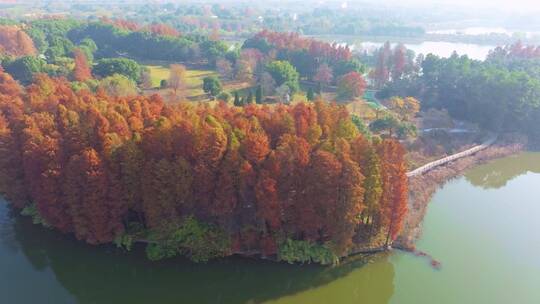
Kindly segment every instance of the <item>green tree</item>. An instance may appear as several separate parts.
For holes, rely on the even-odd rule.
[[[263,94],[262,86],[260,85],[258,85],[256,90],[255,99],[257,104],[262,104]]]
[[[400,126],[400,123],[394,116],[388,115],[384,117],[376,120],[371,123],[369,127],[372,132],[380,133],[381,132],[388,132],[389,136],[392,137]]]
[[[246,99],[246,103],[248,104],[253,103],[254,99],[253,101],[253,94],[251,90],[248,93],[248,95]]]
[[[309,101],[313,101],[315,98],[315,96],[313,88],[310,87],[307,92],[307,100]]]
[[[266,70],[272,77],[276,81],[277,86],[286,85],[289,87],[291,94],[299,90],[299,75],[295,68],[287,61],[273,61],[266,66]]]
[[[84,53],[86,57],[89,62],[93,62],[94,60],[94,54],[97,50],[97,46],[95,42],[91,39],[89,38],[85,38],[79,43],[78,48]]]
[[[243,104],[239,96],[239,95],[238,91],[235,91],[234,96],[234,105],[239,107],[243,106]]]
[[[100,77],[107,77],[112,75],[117,74],[123,75],[137,83],[140,79],[142,69],[140,65],[135,61],[130,59],[124,58],[107,58],[99,60],[93,69],[94,74]]]
[[[63,57],[67,57],[73,51],[74,45],[71,41],[63,36],[53,36],[48,39],[48,47],[44,54],[49,62],[55,62],[58,58]]]
[[[351,72],[356,72],[360,74],[362,74],[365,72],[365,68],[358,60],[354,59],[346,61],[340,61],[336,64],[335,64],[333,68],[334,72],[334,75],[336,79],[342,76]]]
[[[45,33],[41,30],[37,28],[31,27],[26,29],[25,28],[26,33],[31,37],[34,43],[34,44],[39,51],[40,53],[44,53],[47,49],[48,48],[48,44]]]
[[[222,90],[222,86],[221,82],[218,77],[214,76],[208,76],[203,79],[203,88],[204,92],[208,93],[212,96],[214,97],[218,95]]]
[[[167,88],[168,86],[168,81],[166,79],[162,79],[160,82],[160,88],[163,89]]]
[[[373,224],[374,217],[377,213],[379,209],[379,203],[383,192],[381,176],[380,160],[377,154],[373,148],[369,146],[366,162],[364,165],[364,170],[363,174],[367,177],[364,180],[364,199],[365,209],[362,213],[362,221],[366,224]],[[370,226],[370,231],[374,227]]]
[[[12,61],[3,62],[3,66],[6,72],[8,72],[15,79],[19,81],[24,84],[27,84],[31,82],[35,73],[39,73],[44,72],[44,68],[46,63],[45,61],[39,58],[32,56],[24,56]]]

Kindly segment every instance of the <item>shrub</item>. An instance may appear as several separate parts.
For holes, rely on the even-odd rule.
[[[124,248],[128,251],[130,251],[132,247],[134,241],[132,236],[128,234],[122,234],[116,237],[114,241],[115,245],[119,248]]]
[[[176,228],[166,228],[169,233],[158,232],[159,239],[154,239],[154,237],[150,236],[151,243],[147,246],[146,251],[148,258],[152,260],[157,260],[172,257],[181,254],[186,256],[195,262],[205,262],[213,258],[225,256],[230,244],[228,237],[219,229],[211,225],[199,222],[194,217],[188,217],[181,225]]]
[[[43,226],[47,228],[51,228],[51,225],[50,225],[43,219],[39,213],[35,204],[32,204],[27,206],[21,211],[21,215],[31,217],[32,219],[33,224],[38,224]]]
[[[306,241],[293,240],[289,238],[279,247],[278,256],[280,260],[285,261],[291,264],[294,263],[310,263],[312,262],[324,265],[334,265],[339,263],[339,258],[326,244],[322,245],[316,244]]]
[[[167,88],[168,87],[168,83],[167,80],[163,79],[160,81],[160,88],[163,89]]]
[[[221,101],[227,102],[231,99],[231,95],[227,92],[224,92],[220,93],[217,97],[218,100],[223,100]]]

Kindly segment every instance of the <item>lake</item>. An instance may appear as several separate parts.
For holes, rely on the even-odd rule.
[[[519,155],[494,161],[468,171],[465,176],[447,183],[434,195],[424,223],[424,232],[417,245],[418,249],[427,252],[443,265],[439,270],[432,268],[427,259],[399,251],[374,256],[368,260],[353,261],[333,268],[310,265],[302,266],[235,258],[230,258],[199,265],[180,258],[155,263],[146,260],[141,249],[128,254],[111,246],[93,247],[30,223],[29,219],[11,215],[4,201],[0,203],[0,303],[253,303],[397,303],[401,304],[462,303],[540,303],[540,201],[540,153],[524,153]]]
[[[426,55],[430,53],[444,58],[450,57],[454,51],[461,55],[466,55],[472,59],[481,60],[485,60],[490,50],[491,50],[497,47],[493,45],[483,45],[451,42],[431,41],[426,41],[418,43],[404,43],[405,47],[414,51],[416,55],[421,54]],[[363,50],[372,51],[381,47],[384,44],[380,42],[361,42],[358,47]],[[395,42],[392,46],[396,46]]]
[[[468,55],[470,58],[478,60],[485,60],[490,51],[498,46],[496,45],[492,45],[465,43],[437,41],[423,41],[416,39],[403,38],[402,40],[405,47],[414,51],[416,55],[421,54],[426,55],[430,53],[442,57],[450,57],[454,51],[461,55]],[[368,36],[365,41],[359,37],[354,36],[334,35],[318,35],[314,36],[308,36],[313,38],[318,39],[332,43],[336,43],[343,46],[348,45],[351,50],[372,52],[379,48],[389,39],[393,48],[396,44],[397,46],[396,38],[379,38],[376,40],[372,40]]]

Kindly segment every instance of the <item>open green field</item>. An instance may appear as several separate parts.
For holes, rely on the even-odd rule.
[[[214,71],[210,70],[187,70],[186,81],[187,96],[196,96],[204,94],[202,88],[203,78],[207,76],[216,75],[218,74]],[[152,86],[159,89],[161,80],[166,80],[169,78],[170,70],[168,66],[158,65],[145,65],[150,71],[152,82]]]
[[[159,87],[160,85],[161,80],[167,80],[169,77],[170,69],[167,67],[156,65],[146,65],[145,67],[149,69],[151,77],[152,87]]]
[[[186,77],[186,97],[193,97],[200,96],[205,94],[202,88],[204,78],[208,76],[218,76],[217,72],[212,70],[208,70],[188,69]],[[166,80],[169,78],[170,70],[168,65],[153,63],[142,64],[150,71],[151,80],[153,89],[147,91],[161,93],[160,84],[162,80]],[[225,81],[223,84],[224,91],[232,92],[236,90],[241,90],[251,86],[249,83],[234,81]]]

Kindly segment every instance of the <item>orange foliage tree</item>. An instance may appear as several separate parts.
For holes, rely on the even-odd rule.
[[[0,25],[0,53],[4,52],[9,55],[15,56],[36,55],[37,51],[32,40],[23,30],[16,26],[10,25]]]
[[[148,26],[148,30],[152,33],[156,35],[168,36],[175,37],[180,37],[180,32],[168,25],[161,23],[156,23]]]
[[[73,74],[74,79],[78,81],[84,81],[91,78],[91,70],[86,57],[83,52],[79,49],[75,49],[74,52],[74,57],[75,65],[74,69]]]
[[[210,224],[218,228],[233,241],[230,252],[261,252],[274,255],[284,240],[291,239],[329,245],[338,254],[346,254],[357,242],[369,242],[362,235],[363,230],[386,233],[391,241],[400,230],[406,210],[406,186],[404,152],[398,142],[386,140],[381,143],[371,143],[356,130],[345,107],[324,103],[267,106],[251,104],[244,107],[236,107],[221,103],[216,105],[183,103],[166,105],[159,96],[111,97],[102,92],[95,94],[83,90],[75,94],[66,79],[52,79],[44,75],[36,75],[34,84],[22,89],[8,76],[0,72],[0,189],[16,208],[36,207],[42,222],[92,244],[108,243],[129,231],[133,224],[156,233],[164,233],[190,219]],[[366,195],[365,185],[372,185],[370,176],[376,173],[377,184],[383,189],[380,195]],[[365,197],[379,201],[368,203],[372,221],[362,221],[362,215],[366,208]],[[376,162],[378,170],[372,170],[368,162]]]

